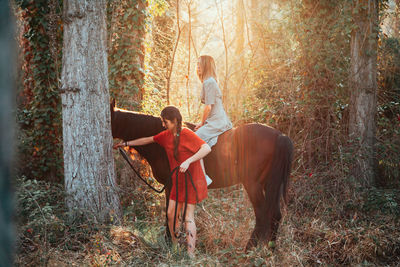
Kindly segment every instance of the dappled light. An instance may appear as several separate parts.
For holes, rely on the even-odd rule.
[[[15,47],[19,47],[16,80],[16,109],[12,112],[16,118],[15,187],[16,210],[14,263],[18,266],[313,266],[397,266],[400,260],[400,2],[396,0],[363,1],[259,0],[159,0],[39,1],[18,0],[8,2],[15,17]],[[185,195],[191,213],[177,212],[176,226],[181,232],[171,235],[169,203],[179,198],[175,192]],[[172,177],[171,172],[175,163],[186,172]],[[213,180],[207,188],[205,173]],[[199,193],[207,197],[196,203]],[[194,195],[187,192],[196,192],[196,201],[189,201]]]

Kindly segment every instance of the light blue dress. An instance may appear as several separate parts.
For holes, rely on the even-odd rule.
[[[214,146],[217,142],[219,135],[232,128],[232,124],[225,111],[222,104],[222,94],[220,89],[216,81],[212,76],[203,82],[201,96],[201,102],[206,105],[211,105],[211,110],[206,120],[204,125],[199,128],[196,132],[197,135],[207,143],[210,147]]]

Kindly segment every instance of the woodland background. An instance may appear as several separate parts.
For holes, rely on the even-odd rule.
[[[167,103],[179,106],[186,121],[198,121],[202,108],[199,99],[200,85],[195,71],[198,55],[211,54],[216,60],[219,84],[223,93],[224,105],[235,126],[249,122],[265,123],[278,129],[294,140],[295,150],[288,203],[276,243],[244,253],[243,249],[254,224],[251,206],[241,186],[212,191],[209,198],[198,208],[198,257],[190,263],[182,252],[172,251],[164,239],[164,198],[148,190],[138,181],[115,152],[116,167],[124,222],[118,226],[96,224],[90,221],[69,221],[64,201],[61,102],[59,94],[63,31],[63,2],[59,0],[39,1],[17,0],[11,3],[16,20],[19,66],[16,116],[18,125],[17,173],[15,181],[17,209],[16,265],[137,265],[275,265],[280,266],[329,265],[395,266],[400,260],[400,20],[400,1],[379,1],[379,34],[377,56],[376,165],[374,182],[369,185],[361,184],[352,173],[357,145],[349,137],[349,107],[352,88],[350,81],[351,33],[355,29],[353,1],[345,0],[293,1],[222,0],[206,1],[176,0],[107,0],[108,57],[110,96],[116,99],[119,107],[157,115]],[[136,154],[136,164],[146,176],[151,174],[141,158]]]

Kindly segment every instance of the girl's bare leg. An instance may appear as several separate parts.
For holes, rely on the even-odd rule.
[[[176,201],[170,199],[167,213],[168,219],[168,224],[169,230],[171,234],[172,238],[172,242],[176,245],[177,241],[175,234],[173,230],[174,218]],[[175,228],[176,231],[180,230],[179,229],[179,215],[182,208],[182,203],[179,203],[178,201],[177,214]]]
[[[202,169],[205,176],[206,174],[204,164],[203,158],[201,159],[200,160],[201,167]]]
[[[200,159],[200,163],[204,174],[206,178],[207,184],[207,186],[212,183],[212,181],[210,177],[206,174],[205,170],[204,163],[203,159]]]
[[[186,213],[185,224],[185,228],[187,236],[187,251],[190,257],[194,256],[195,247],[196,239],[196,225],[194,219],[194,215],[195,205],[193,204],[188,204]]]

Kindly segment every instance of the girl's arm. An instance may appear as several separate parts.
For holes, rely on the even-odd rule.
[[[204,125],[204,124],[207,119],[212,107],[211,105],[205,105],[203,113],[202,121],[201,123],[196,125],[195,130],[195,131],[199,128]]]
[[[146,145],[154,142],[153,136],[149,136],[151,137],[147,137],[139,138],[134,140],[128,141],[124,141],[118,144],[114,145],[114,147],[115,149],[119,147],[128,146],[137,146]]]
[[[199,150],[192,156],[190,157],[186,160],[180,165],[180,172],[186,172],[186,171],[189,167],[190,164],[205,157],[207,154],[211,152],[211,149],[209,145],[207,144],[203,144]]]

